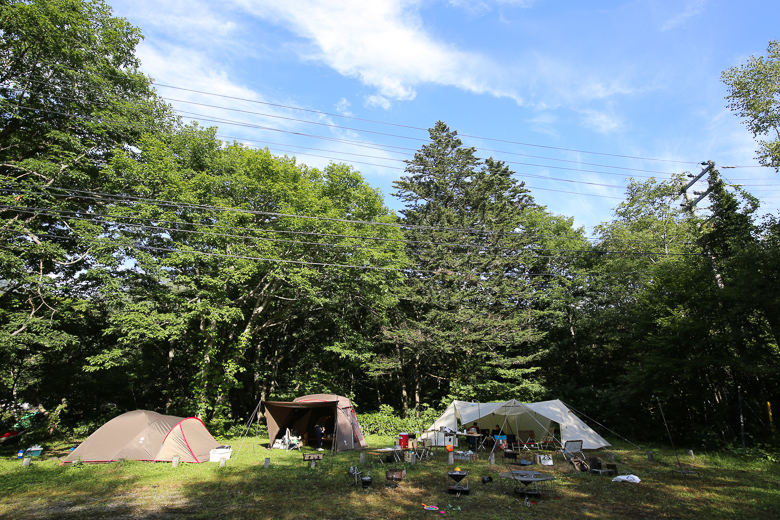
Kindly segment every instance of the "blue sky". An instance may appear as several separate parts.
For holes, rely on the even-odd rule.
[[[392,194],[392,181],[403,175],[404,162],[427,140],[427,129],[440,119],[463,135],[464,144],[476,147],[478,156],[504,159],[531,190],[535,200],[587,229],[611,218],[613,208],[622,200],[628,176],[667,178],[673,172],[699,172],[701,160],[714,160],[718,167],[737,165],[743,168],[721,169],[724,178],[743,185],[762,201],[762,211],[776,213],[780,199],[780,173],[756,166],[754,138],[727,108],[720,72],[766,52],[768,41],[780,38],[780,3],[775,0],[621,0],[593,2],[538,0],[224,0],[215,3],[202,0],[108,0],[116,13],[142,29],[146,39],[137,48],[144,70],[158,82],[158,92],[184,115],[219,128],[220,137],[270,149],[276,155],[296,155],[299,161],[319,168],[333,161],[352,164],[371,185],[381,190],[390,209],[402,209]]]

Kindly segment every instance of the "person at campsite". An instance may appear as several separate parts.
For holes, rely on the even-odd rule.
[[[323,434],[325,430],[325,423],[329,416],[324,416],[317,420],[315,425],[316,447],[316,451],[325,451],[322,447],[322,442]]]
[[[507,449],[507,442],[506,435],[504,434],[500,425],[496,425],[493,431],[491,436],[495,443],[496,449]]]
[[[470,450],[475,451],[477,447],[477,437],[468,436],[468,442]],[[479,428],[477,422],[474,422],[472,426],[467,429],[467,434],[479,434]]]

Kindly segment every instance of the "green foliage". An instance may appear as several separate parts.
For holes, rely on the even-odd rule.
[[[759,140],[758,158],[761,164],[780,170],[780,42],[776,40],[768,42],[767,57],[750,57],[746,63],[738,67],[733,67],[723,72],[721,78],[730,91],[726,98],[729,102],[728,107],[741,118],[754,137],[771,136],[766,140]]]
[[[396,436],[401,432],[407,432],[412,433],[425,431],[439,416],[441,412],[432,408],[427,407],[421,411],[419,418],[415,417],[399,417],[389,405],[382,405],[378,412],[368,413],[360,413],[356,414],[359,423],[365,435],[373,434],[387,436]]]
[[[705,219],[680,211],[679,193],[686,180],[631,182],[613,220],[597,227],[598,241],[592,245],[569,218],[549,214],[503,162],[480,158],[440,121],[394,186],[404,206],[400,221],[384,204],[381,194],[348,165],[332,164],[320,170],[235,143],[221,143],[215,129],[177,122],[140,70],[135,48],[142,34],[100,0],[7,0],[0,5],[0,177],[0,419],[13,425],[24,401],[51,411],[46,425],[33,435],[87,434],[121,412],[138,408],[202,417],[217,434],[236,435],[242,418],[263,398],[290,399],[310,392],[349,395],[359,409],[380,409],[360,416],[366,431],[389,435],[426,429],[438,415],[433,408],[454,398],[481,400],[562,398],[633,437],[664,438],[658,397],[675,437],[715,446],[730,445],[737,434],[739,396],[758,418],[780,387],[780,225],[776,216],[757,222],[758,199],[711,176],[710,215]],[[777,134],[780,45],[771,41],[768,55],[724,72],[731,106],[757,138]],[[777,139],[766,138],[759,151],[761,163],[778,168]],[[774,459],[764,432],[750,440]]]
[[[151,89],[149,79],[139,72],[134,50],[141,32],[122,19],[112,17],[110,8],[102,1],[58,0],[11,0],[0,4],[0,64],[0,176],[4,185],[0,197],[0,227],[3,245],[0,249],[0,358],[5,369],[0,382],[3,406],[16,406],[19,399],[48,406],[58,403],[63,394],[53,390],[60,378],[52,377],[53,365],[86,348],[82,342],[95,332],[72,326],[82,320],[84,307],[77,303],[79,298],[94,294],[90,280],[95,262],[112,254],[100,245],[105,229],[98,219],[83,217],[90,212],[90,202],[66,195],[73,189],[95,189],[99,170],[118,148],[132,149],[143,130],[169,126],[168,111]]]
[[[464,147],[456,132],[439,122],[429,132],[431,142],[423,146],[407,164],[406,174],[394,183],[396,194],[407,205],[401,213],[407,230],[407,251],[415,269],[408,272],[404,285],[398,287],[399,305],[392,314],[392,324],[383,330],[386,349],[372,367],[375,374],[398,374],[408,394],[488,400],[514,397],[529,398],[541,394],[542,386],[538,379],[536,362],[542,350],[544,331],[540,326],[544,319],[557,311],[551,307],[549,272],[561,269],[561,264],[542,252],[547,245],[541,234],[557,226],[558,236],[572,232],[570,222],[555,219],[535,204],[527,189],[501,161],[477,158],[475,149]],[[427,378],[423,374],[434,374],[437,379]]]
[[[731,454],[746,460],[765,460],[774,463],[780,462],[780,446],[776,443],[763,443],[759,442],[745,448],[743,448],[732,443],[723,447],[722,452]]]

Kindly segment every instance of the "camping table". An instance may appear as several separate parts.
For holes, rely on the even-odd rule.
[[[512,471],[499,473],[499,477],[511,479],[515,482],[515,492],[528,495],[541,495],[540,483],[543,486],[548,485],[556,478],[549,474],[532,471],[514,470]],[[522,488],[516,485],[518,483],[524,484]]]
[[[481,444],[480,440],[483,436],[482,434],[478,433],[459,433],[458,436],[467,438],[467,443],[469,439],[475,439],[475,445],[478,447],[475,449],[482,447]]]
[[[397,448],[389,447],[387,448],[380,448],[372,451],[372,454],[376,453],[380,454],[380,457],[388,454],[392,454],[395,461],[397,462],[401,462],[401,454],[404,450]]]

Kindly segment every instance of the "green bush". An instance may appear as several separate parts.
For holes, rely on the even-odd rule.
[[[381,405],[379,412],[357,414],[357,419],[365,435],[372,434],[391,436],[395,436],[400,432],[411,432],[424,431],[438,418],[440,414],[437,410],[427,407],[421,412],[419,418],[413,417],[402,418],[395,415],[393,408],[387,405]]]

